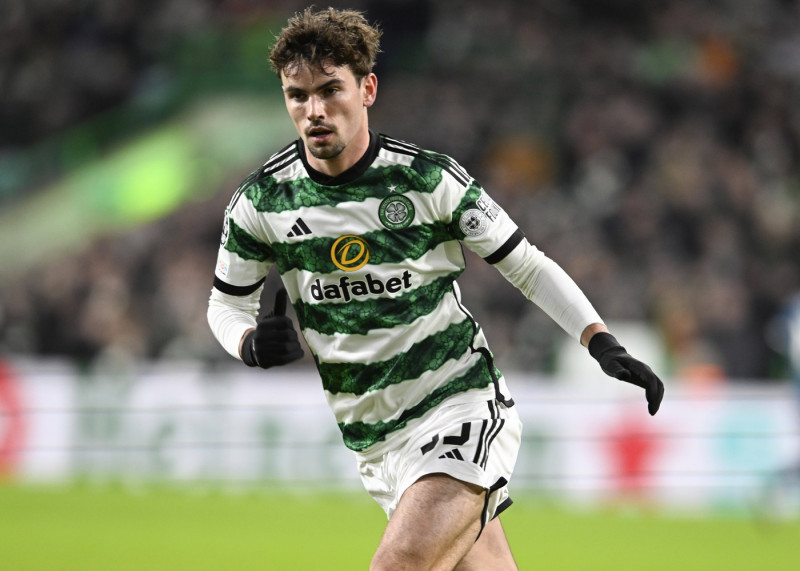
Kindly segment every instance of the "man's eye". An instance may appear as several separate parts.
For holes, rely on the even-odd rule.
[[[300,102],[304,101],[307,97],[305,94],[299,93],[290,93],[289,95],[289,99],[293,101],[297,101]]]

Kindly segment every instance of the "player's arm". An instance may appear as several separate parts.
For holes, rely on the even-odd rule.
[[[609,332],[597,312],[582,291],[561,267],[528,242],[524,234],[502,208],[494,202],[480,186],[456,165],[449,173],[453,176],[445,179],[445,216],[448,211],[453,213],[451,218],[454,235],[471,250],[496,267],[507,280],[519,289],[529,299],[545,311],[562,329],[588,347],[590,353],[600,364],[605,373],[618,379],[635,384],[645,389],[650,415],[655,414],[663,397],[664,385],[648,366],[630,356]]]
[[[212,290],[207,314],[209,325],[216,338],[229,354],[240,359],[248,366],[265,368],[287,364],[302,357],[303,353],[297,333],[291,320],[286,314],[288,299],[287,291],[282,288],[277,292],[273,312],[257,322],[258,302],[263,286],[252,293],[244,296],[238,296],[224,293],[217,288],[218,282]]]
[[[303,352],[291,319],[286,316],[288,297],[286,290],[282,288],[278,293],[273,311],[263,319],[257,320],[265,279],[273,263],[268,245],[259,237],[254,213],[246,200],[237,201],[236,196],[226,212],[222,241],[218,254],[216,270],[207,313],[208,322],[213,334],[227,352],[252,367],[268,368],[272,366],[286,364],[302,357]]]
[[[529,243],[526,239],[522,239],[504,258],[493,265],[529,299],[539,306],[567,332],[588,348],[590,355],[598,361],[603,371],[610,376],[645,389],[649,412],[652,416],[658,411],[664,392],[663,383],[647,365],[629,355],[609,331],[589,301],[580,289],[561,267]]]
[[[208,305],[207,318],[211,330],[214,336],[223,348],[233,357],[241,359],[240,347],[243,340],[248,332],[255,329],[257,323],[256,319],[259,311],[259,302],[263,284],[251,293],[244,295],[237,295],[233,293],[226,293],[215,284],[211,291]]]

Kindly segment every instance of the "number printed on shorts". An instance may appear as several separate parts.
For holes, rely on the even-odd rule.
[[[443,452],[439,457],[460,460],[470,458],[473,463],[485,467],[488,456],[488,452],[492,442],[501,430],[505,421],[499,418],[492,418],[462,423],[460,434],[441,437],[441,445],[447,447],[452,447]],[[436,449],[440,442],[440,435],[436,433],[431,440],[420,448],[420,452],[424,455]],[[478,433],[478,438],[471,438],[474,433]]]

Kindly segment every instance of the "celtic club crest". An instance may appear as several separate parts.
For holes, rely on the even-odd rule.
[[[394,194],[387,197],[380,203],[379,210],[379,216],[380,220],[385,227],[394,230],[405,228],[410,225],[415,216],[415,209],[411,200],[403,195]]]

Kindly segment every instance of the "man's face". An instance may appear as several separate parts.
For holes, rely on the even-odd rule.
[[[325,66],[323,70],[302,66],[281,74],[282,85],[287,109],[299,134],[304,142],[308,152],[316,161],[309,159],[314,168],[332,175],[339,174],[354,164],[365,152],[369,142],[367,109],[374,102],[377,82],[373,73],[358,82],[348,66]]]

